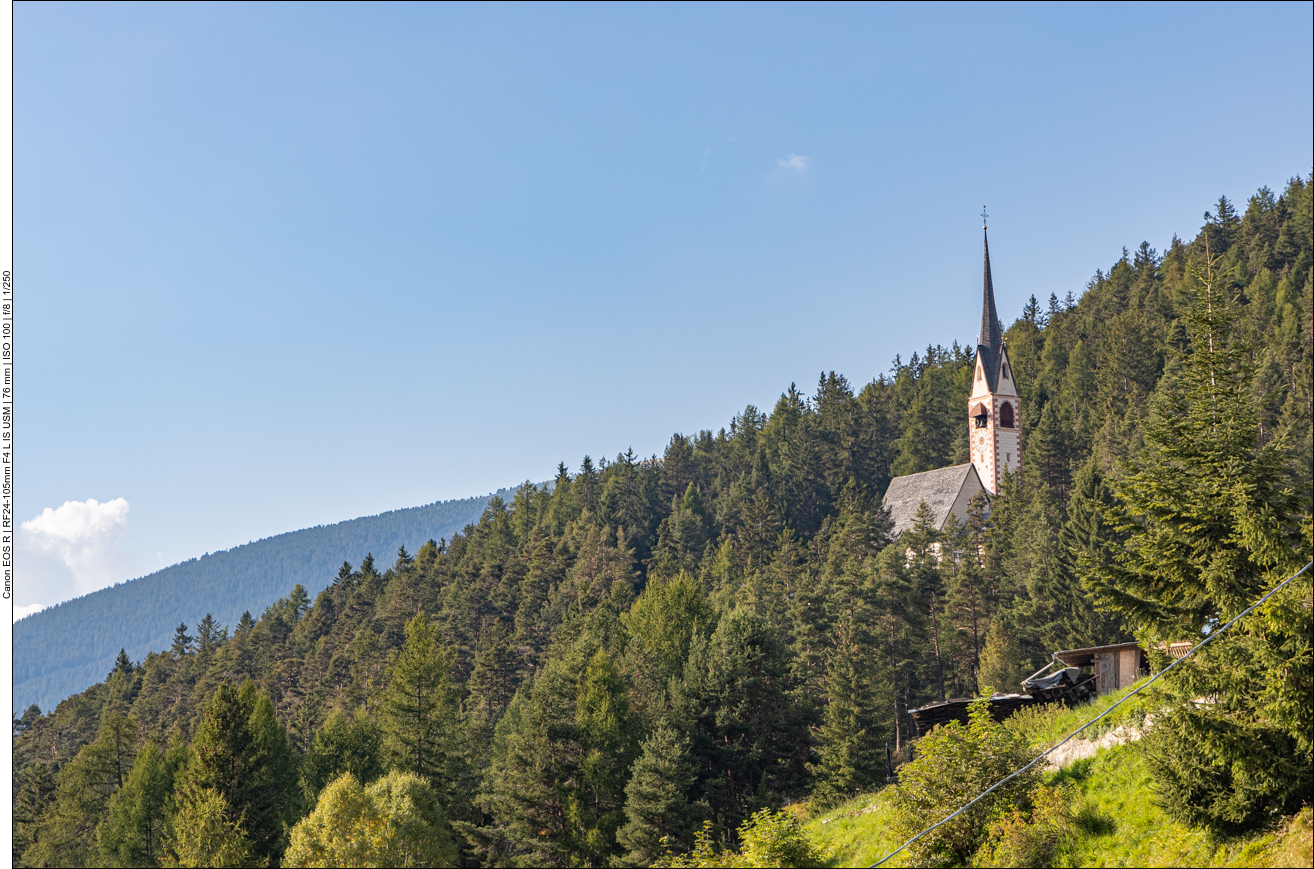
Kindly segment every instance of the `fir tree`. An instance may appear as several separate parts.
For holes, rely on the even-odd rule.
[[[884,774],[884,758],[880,751],[880,739],[873,726],[884,719],[877,707],[877,697],[871,682],[870,643],[860,643],[851,617],[839,623],[837,639],[827,670],[827,703],[819,735],[820,755],[814,799],[818,806],[830,806],[847,800],[873,785]]]
[[[301,765],[300,780],[302,793],[308,805],[313,805],[322,789],[344,773],[350,773],[363,784],[369,784],[385,772],[385,761],[382,732],[377,723],[360,708],[351,713],[335,710],[315,735],[314,740]]]
[[[249,681],[240,688],[227,684],[220,685],[211,699],[190,746],[189,757],[178,788],[180,805],[190,806],[208,820],[217,804],[211,793],[217,794],[229,813],[226,822],[234,829],[241,827],[257,859],[276,859],[286,845],[283,836],[294,792],[294,766],[284,727],[275,718],[270,700]]]
[[[575,792],[567,796],[567,814],[574,822],[577,855],[588,865],[606,865],[616,854],[616,832],[624,820],[625,782],[636,748],[637,730],[622,676],[605,651],[600,649],[592,657],[582,678],[576,703],[575,722],[582,754],[579,783]]]
[[[181,660],[190,652],[193,640],[191,636],[187,634],[187,626],[185,622],[179,624],[175,631],[172,642],[171,650],[176,659]]]
[[[412,772],[431,782],[450,814],[462,778],[461,765],[458,699],[451,678],[452,658],[439,644],[437,631],[422,612],[406,623],[404,645],[388,670],[387,687],[381,699],[382,722],[387,746],[394,768]]]
[[[1235,615],[1309,559],[1311,547],[1310,497],[1286,486],[1281,442],[1260,443],[1248,358],[1235,339],[1235,303],[1218,276],[1206,246],[1206,260],[1195,276],[1193,299],[1187,318],[1191,352],[1181,359],[1177,384],[1162,392],[1146,432],[1146,451],[1116,488],[1118,532],[1128,540],[1111,562],[1092,563],[1101,596],[1141,629],[1146,640],[1187,638]],[[1307,795],[1314,779],[1314,711],[1309,707],[1311,623],[1298,601],[1310,598],[1310,580],[1306,576],[1282,597],[1197,655],[1167,687],[1177,702],[1156,724],[1151,757],[1165,805],[1182,819],[1226,832],[1247,828],[1272,812],[1289,811]],[[1201,695],[1217,698],[1203,707],[1191,699]]]
[[[617,842],[626,852],[622,862],[635,867],[657,865],[666,853],[685,851],[693,846],[693,832],[704,813],[705,806],[690,803],[688,796],[694,782],[694,770],[690,760],[688,739],[663,720],[642,744],[641,753],[634,765],[625,789],[625,824],[617,831]]]

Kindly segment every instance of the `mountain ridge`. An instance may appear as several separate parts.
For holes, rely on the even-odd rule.
[[[233,625],[247,609],[255,615],[301,583],[312,596],[330,583],[342,562],[359,559],[367,552],[388,561],[402,545],[414,551],[427,540],[450,536],[478,520],[492,497],[510,498],[515,489],[507,487],[486,495],[430,503],[285,532],[187,560],[52,606],[14,622],[13,705],[15,713],[34,703],[45,709],[99,681],[110,670],[121,647],[136,661],[150,651],[168,647],[175,625],[185,621],[190,628],[209,611],[219,624]]]

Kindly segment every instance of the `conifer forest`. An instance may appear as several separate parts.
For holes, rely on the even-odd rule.
[[[552,484],[523,486],[453,538],[355,556],[314,599],[300,586],[262,612],[175,626],[172,643],[133,661],[125,652],[102,682],[46,711],[32,706],[14,722],[14,866],[454,865],[645,866],[676,862],[709,837],[733,847],[746,821],[805,799],[822,807],[886,785],[888,767],[916,756],[908,710],[939,699],[1014,690],[1057,649],[1198,639],[1311,559],[1311,405],[1314,273],[1310,179],[1295,178],[1279,193],[1263,188],[1242,205],[1219,199],[1194,237],[1158,250],[1143,242],[1092,277],[1083,293],[1032,299],[1003,333],[1022,399],[1025,461],[989,505],[978,497],[966,522],[935,529],[926,510],[894,546],[882,496],[893,477],[966,462],[974,348],[954,342],[895,357],[890,371],[863,385],[830,371],[805,390],[789,384],[772,408],[747,407],[720,429],[673,435],[661,456],[620,455],[558,466]],[[1300,807],[1313,788],[1309,574],[1208,649],[1157,697],[1155,787],[1182,820],[1227,834]]]

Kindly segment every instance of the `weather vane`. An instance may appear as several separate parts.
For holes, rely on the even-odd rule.
[[[984,229],[988,217],[985,206],[983,204],[983,209],[981,215],[983,222],[983,227]]]

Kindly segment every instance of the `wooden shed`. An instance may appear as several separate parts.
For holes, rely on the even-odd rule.
[[[1081,668],[1083,674],[1090,672],[1095,677],[1096,695],[1102,695],[1129,686],[1148,672],[1148,663],[1140,645],[1133,642],[1113,645],[1060,651],[1054,653],[1054,658],[1069,667]]]

